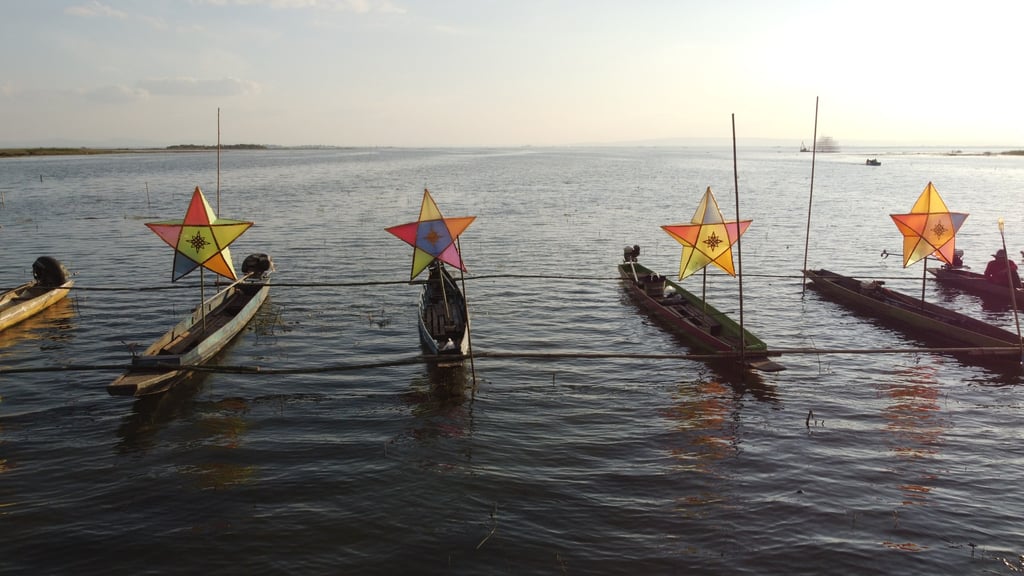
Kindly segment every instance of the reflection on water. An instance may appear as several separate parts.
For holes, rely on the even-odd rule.
[[[901,482],[898,487],[903,495],[903,505],[925,504],[937,477],[932,465],[943,443],[942,437],[948,424],[939,405],[935,365],[915,365],[902,371],[902,377],[896,383],[885,386],[881,391],[893,401],[882,411],[890,441],[890,451],[897,457],[898,469],[894,470]]]
[[[776,386],[765,382],[764,378],[760,372],[743,367],[731,361],[723,362],[709,362],[708,366],[716,380],[730,387],[738,400],[747,393],[759,401],[774,402],[778,400]]]
[[[442,368],[427,364],[425,378],[422,374],[413,379],[409,391],[404,394],[403,399],[412,406],[411,413],[416,417],[415,426],[411,432],[413,437],[420,440],[434,438],[461,437],[469,434],[471,427],[471,412],[468,408],[473,404],[472,394],[466,394],[471,385],[467,381],[466,369],[462,366]]]
[[[194,373],[165,393],[136,399],[133,404],[131,413],[124,418],[117,434],[120,440],[117,446],[118,453],[126,454],[167,449],[171,443],[159,440],[159,433],[167,429],[172,422],[179,422],[186,427],[186,442],[194,448],[203,447],[205,461],[180,466],[178,472],[195,478],[200,488],[221,488],[250,482],[256,467],[231,462],[231,451],[239,447],[248,429],[249,401],[241,398],[226,398],[214,401],[197,401],[196,396],[202,389],[207,373]]]
[[[56,344],[71,341],[75,334],[75,321],[76,309],[74,299],[66,296],[44,310],[33,316],[0,332],[0,358],[9,357],[11,353],[7,348],[16,343],[23,343],[27,341],[38,341],[40,348],[44,350]]]
[[[936,283],[936,290],[940,303],[951,309],[956,310],[964,308],[964,302],[979,303],[985,312],[998,314],[1011,312],[1013,308],[1008,299],[993,295],[977,293],[967,293],[955,287],[940,283]],[[1018,303],[1019,307],[1024,303]]]
[[[7,472],[10,468],[7,457],[5,456],[3,452],[0,452],[0,474]],[[4,427],[1,421],[0,423],[0,449],[2,449],[5,442],[3,438],[4,432]],[[2,507],[4,503],[0,502],[0,507]],[[1,397],[0,401],[2,401]]]
[[[124,417],[116,435],[121,439],[116,448],[121,453],[144,452],[154,449],[157,445],[156,436],[172,420],[189,418],[194,412],[196,395],[202,387],[202,383],[207,373],[192,373],[165,393],[140,397],[133,402],[131,413]]]
[[[717,370],[700,376],[696,381],[680,383],[672,394],[673,404],[661,412],[662,416],[671,421],[680,441],[668,450],[679,463],[679,471],[696,472],[709,477],[707,482],[698,484],[706,487],[702,492],[681,496],[678,501],[679,508],[685,515],[704,516],[707,512],[705,506],[725,501],[721,491],[723,484],[717,464],[738,455],[740,440],[738,436],[743,399],[748,394],[760,401],[776,401],[775,387],[766,385],[760,375],[726,365],[712,367]]]
[[[714,379],[701,379],[696,381],[680,384],[672,395],[673,405],[663,410],[662,415],[672,421],[674,429],[681,434],[682,444],[670,449],[671,454],[681,462],[681,469],[713,474],[715,462],[736,454],[735,422],[730,418],[735,406],[735,394],[730,386]]]
[[[475,396],[475,382],[471,371],[466,365],[446,366],[440,366],[429,362],[426,367],[430,394],[438,398],[458,401],[466,396]]]
[[[182,473],[195,477],[200,488],[209,488],[222,489],[251,482],[255,476],[256,466],[234,462],[232,451],[240,447],[249,428],[248,421],[245,416],[249,411],[249,402],[241,398],[227,398],[212,402],[199,403],[195,406],[196,430],[203,440],[205,456],[213,456],[211,460],[180,467]]]

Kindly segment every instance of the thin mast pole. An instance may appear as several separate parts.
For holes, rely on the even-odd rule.
[[[811,207],[813,200],[813,190],[816,149],[816,138],[818,118],[818,104],[819,98],[816,97],[815,113],[814,128],[812,144],[812,161],[810,185],[810,190],[808,206],[807,223],[805,239],[805,247],[802,271],[806,272],[807,268],[807,264],[809,241],[809,235],[811,219]],[[806,290],[806,282],[804,282],[802,289],[802,298]]]
[[[702,291],[701,295],[702,307],[702,312],[705,317],[707,314],[707,308],[708,306],[706,298],[707,271],[707,270],[707,266],[702,267]]]
[[[431,266],[437,270],[437,278],[441,288],[442,300],[444,304],[445,320],[447,321],[451,321],[452,315],[449,305],[447,294],[446,284],[444,280],[444,276],[442,272],[443,264],[435,260]],[[428,274],[428,283],[429,281],[429,272]]]
[[[217,214],[219,217],[220,209],[220,187],[221,183],[220,179],[221,171],[221,138],[220,115],[220,109],[218,106],[217,113],[217,173],[216,196]]]
[[[471,370],[471,374],[473,385],[473,396],[475,399],[476,381],[474,357],[472,343],[471,327],[468,296],[466,295],[465,282],[465,276],[464,271],[460,267],[460,278],[462,286],[462,293],[466,308],[466,315],[464,319],[466,332]],[[456,237],[456,247],[459,253],[461,261],[461,241]]]
[[[200,287],[201,296],[200,311],[202,323],[202,332],[205,336],[206,329],[205,290],[205,279],[204,268],[200,267],[201,280]]]
[[[737,268],[739,292],[739,299],[740,353],[740,363],[745,365],[745,352],[746,344],[745,339],[744,320],[742,270],[742,261],[741,234],[739,230],[740,222],[740,216],[736,144],[735,114],[732,114],[733,165],[734,169],[734,180],[736,220],[737,232],[736,244],[737,250]]]
[[[927,279],[927,262],[928,258],[927,255],[924,259],[924,263],[922,277],[922,283],[921,298],[922,304],[925,300],[925,296]]]

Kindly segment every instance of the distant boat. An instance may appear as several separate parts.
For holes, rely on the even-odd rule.
[[[871,159],[867,159],[866,161],[866,165],[871,166],[880,166],[881,164],[882,163],[878,160],[873,158]]]
[[[821,136],[818,140],[814,151],[822,153],[836,153],[840,151],[838,142],[830,136]],[[800,151],[803,152],[812,152],[812,150],[807,148],[802,141]]]
[[[816,148],[817,152],[824,153],[838,153],[840,149],[838,142],[830,136],[823,136],[817,140]]]

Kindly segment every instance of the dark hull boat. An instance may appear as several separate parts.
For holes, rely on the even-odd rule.
[[[68,277],[67,269],[53,257],[42,256],[33,263],[33,274],[34,280],[0,293],[0,331],[25,320],[48,308],[65,297],[74,284]]]
[[[766,344],[720,311],[675,283],[634,261],[619,263],[618,270],[626,290],[641,309],[653,317],[662,325],[681,337],[698,352],[718,356],[738,363],[741,350],[747,367],[765,371],[776,371],[784,369],[782,365],[768,359]]]
[[[1018,308],[1024,305],[1024,289],[1018,288],[1011,290],[1009,283],[1003,284],[995,284],[987,280],[983,274],[972,271],[968,269],[943,266],[938,268],[928,268],[927,271],[933,275],[941,284],[953,287],[978,296],[988,301],[995,302],[1007,306],[1011,306],[1015,303]]]
[[[269,274],[273,267],[268,256],[254,254],[245,259],[242,269],[245,275],[210,298],[150,346],[140,355],[133,355],[131,368],[107,386],[108,393],[117,396],[143,396],[165,392],[194,372],[187,367],[206,364],[240,333],[253,318],[268,296],[270,287]]]
[[[971,348],[963,351],[970,358],[984,357],[991,360],[1019,363],[1021,342],[1017,335],[1004,329],[931,303],[883,287],[883,282],[865,282],[822,269],[804,271],[805,277],[811,282],[810,286],[831,299],[884,321],[889,325],[923,341],[943,346]]]
[[[426,354],[433,357],[438,367],[460,366],[469,350],[469,316],[465,297],[443,264],[438,261],[430,265],[428,279],[424,282],[419,303],[419,333],[422,346]]]

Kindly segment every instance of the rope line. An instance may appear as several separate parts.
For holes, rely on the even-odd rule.
[[[310,367],[278,368],[260,366],[206,365],[167,365],[165,369],[201,372],[272,375],[303,374],[353,371],[437,362],[434,357],[417,355],[409,357],[373,363],[337,364]],[[740,353],[696,354],[596,352],[567,351],[563,352],[516,352],[485,351],[474,353],[473,359],[539,359],[546,360],[579,359],[690,360],[718,360],[739,358]],[[924,348],[882,348],[876,349],[854,348],[777,348],[764,351],[767,356],[844,354],[848,355],[865,354],[906,354],[939,353],[992,357],[1011,356],[1015,359],[1019,353],[1018,347],[928,347]],[[81,371],[126,371],[132,368],[131,364],[73,364],[58,366],[15,368],[0,368],[0,376],[33,373]],[[445,360],[466,359],[470,356],[447,356]]]
[[[271,288],[293,287],[312,288],[355,287],[389,285],[415,285],[422,284],[424,280],[380,280],[378,281],[346,282],[271,282]],[[531,279],[585,281],[618,281],[623,279],[619,276],[556,275],[538,274],[493,274],[466,277],[467,281],[499,279]],[[83,286],[75,285],[68,289],[72,291],[115,291],[136,292],[195,289],[196,285],[190,284],[173,284],[154,286]],[[802,280],[804,275],[743,273],[745,277],[753,277],[786,280]],[[906,277],[896,276],[878,276],[869,274],[872,280],[906,280]],[[1,293],[14,288],[0,288]]]

